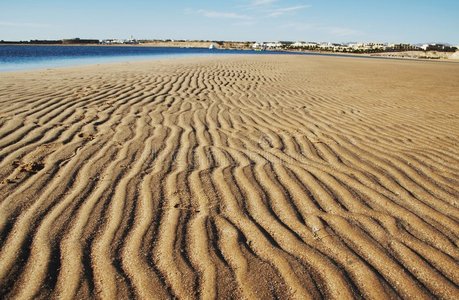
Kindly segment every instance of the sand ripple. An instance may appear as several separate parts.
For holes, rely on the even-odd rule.
[[[4,74],[0,74],[0,297],[21,299],[42,298],[76,298],[207,299],[222,298],[273,299],[430,298],[459,299],[459,146],[459,64],[443,63],[279,56],[242,56],[168,61]]]

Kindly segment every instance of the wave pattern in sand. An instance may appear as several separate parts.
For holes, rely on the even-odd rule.
[[[55,70],[0,74],[0,296],[19,299],[42,298],[180,298],[314,299],[319,298],[458,298],[459,176],[459,65],[335,58],[259,57],[205,59],[110,66],[106,69],[84,67],[73,70]]]

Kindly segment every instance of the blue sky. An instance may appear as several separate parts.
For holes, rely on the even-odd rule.
[[[86,38],[127,38],[131,36],[141,39],[194,39],[266,41],[289,40],[342,42],[354,41],[420,42],[447,42],[459,45],[459,0],[365,0],[308,0],[281,0],[183,1],[167,0],[163,1],[133,0],[129,1],[109,0],[0,0],[0,40],[56,39],[77,37]]]

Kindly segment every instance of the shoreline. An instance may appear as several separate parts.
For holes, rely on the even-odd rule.
[[[154,62],[160,64],[177,62],[178,63],[182,62],[180,61],[187,62],[198,61],[201,59],[211,59],[216,56],[179,56],[175,57],[158,57],[157,59],[151,58],[127,61],[123,61],[96,63],[86,64],[72,65],[56,67],[51,67],[36,69],[19,70],[5,71],[0,71],[0,75],[8,73],[9,74],[15,74],[13,73],[23,74],[39,72],[50,71],[62,71],[75,72],[80,70],[83,71],[102,67],[107,68],[126,67],[132,65],[138,67],[138,65],[150,64]],[[220,57],[232,57],[235,55],[217,55]]]
[[[27,68],[21,68],[9,70],[0,70],[0,73],[4,73],[26,71],[53,69],[92,65],[104,65],[114,63],[129,63],[131,62],[170,59],[201,57],[244,55],[250,56],[269,55],[284,55],[320,57],[356,58],[363,59],[397,60],[404,61],[432,62],[443,63],[459,63],[459,60],[453,59],[433,59],[413,58],[399,57],[380,55],[356,54],[350,53],[338,53],[307,51],[284,51],[270,50],[249,54],[245,53],[237,54],[218,53],[219,50],[215,50],[211,53],[193,53],[189,54],[181,53],[180,54],[148,55],[148,54],[136,56],[110,56],[99,58],[99,61],[90,61],[98,58],[94,57],[81,57],[81,62],[72,63],[72,60],[60,61],[58,58],[53,65],[51,59],[48,64],[42,63],[45,66],[39,66]],[[96,47],[118,47],[121,45],[97,45]],[[80,46],[82,45],[51,45],[57,47],[67,46],[71,47]],[[195,48],[198,49],[206,49],[204,48]]]
[[[93,67],[100,66],[107,67],[113,65],[121,64],[142,63],[157,61],[165,61],[179,59],[190,59],[202,57],[204,55],[200,55],[189,55],[183,56],[179,55],[161,56],[142,57],[138,57],[137,59],[130,57],[126,60],[120,57],[120,60],[108,61],[88,62],[82,62],[74,64],[69,64],[65,63],[61,65],[57,65],[39,66],[32,68],[25,68],[10,70],[0,70],[0,74],[6,73],[27,72],[54,70],[69,69],[83,67]]]

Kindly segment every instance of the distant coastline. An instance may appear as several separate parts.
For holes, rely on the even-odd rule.
[[[455,52],[433,51],[409,51],[387,52],[372,53],[370,52],[352,53],[327,51],[321,50],[313,50],[291,49],[289,50],[280,50],[283,52],[295,54],[309,54],[332,55],[362,57],[387,58],[398,59],[438,61],[442,61],[459,62],[459,51]],[[184,44],[185,43],[169,42],[152,42],[140,44],[95,44],[73,43],[63,44],[51,43],[15,42],[0,42],[0,46],[4,45],[17,46],[45,46],[68,47],[84,46],[97,47],[134,47],[142,48],[146,47],[169,48],[207,49],[209,44],[206,42],[192,42]],[[254,51],[253,49],[233,42],[222,47],[215,48],[222,50],[239,50]],[[276,49],[267,49],[263,51],[269,52],[280,51]]]
[[[306,53],[335,54],[355,56],[367,56],[406,59],[437,60],[454,60],[459,61],[459,52],[457,47],[446,44],[426,44],[421,46],[417,45],[403,44],[388,44],[376,43],[334,44],[330,43],[294,42],[257,43],[252,41],[223,41],[201,40],[174,40],[170,39],[162,40],[137,40],[133,39],[123,40],[110,39],[106,40],[86,39],[75,38],[73,39],[50,40],[10,41],[0,40],[0,45],[63,46],[116,46],[151,47],[186,48],[209,48],[231,50],[283,51],[295,53]]]

